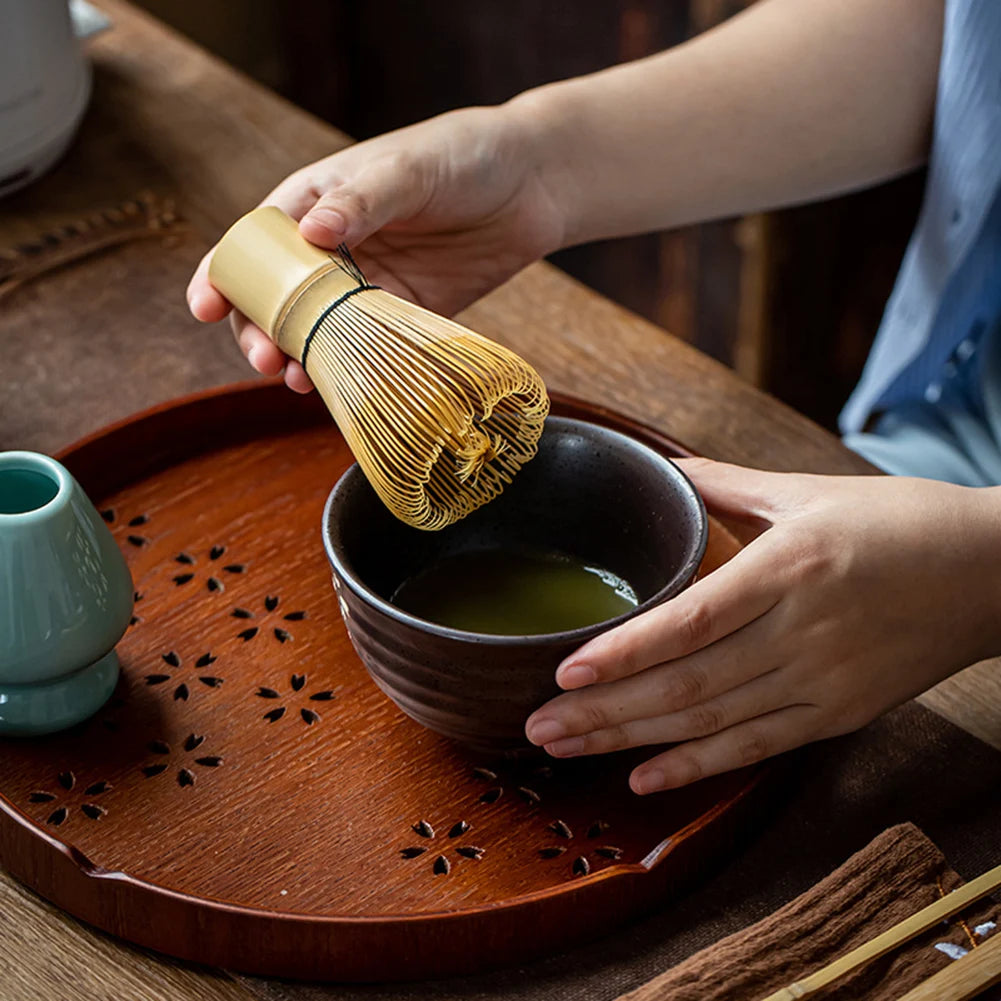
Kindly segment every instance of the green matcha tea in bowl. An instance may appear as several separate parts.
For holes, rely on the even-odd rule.
[[[381,503],[358,466],[350,467],[331,492],[324,511],[322,531],[342,614],[352,642],[374,681],[401,709],[424,726],[484,753],[513,753],[529,748],[523,725],[530,714],[559,691],[554,679],[557,665],[583,643],[680,592],[694,579],[707,544],[708,528],[704,506],[692,483],[671,460],[624,434],[584,421],[550,416],[536,454],[497,498],[440,532],[421,531],[398,520]]]
[[[421,619],[463,631],[499,635],[535,635],[567,631],[614,619],[631,611],[640,603],[632,585],[612,572],[561,553],[542,550],[500,547],[452,554],[403,582],[391,599],[393,605]]]

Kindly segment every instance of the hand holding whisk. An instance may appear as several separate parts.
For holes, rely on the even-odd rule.
[[[449,320],[368,283],[345,246],[330,254],[302,239],[293,220],[275,207],[262,207],[239,219],[217,245],[209,270],[210,281],[237,308],[268,333],[281,350],[302,362],[377,494],[397,517],[417,528],[436,530],[455,522],[499,494],[534,453],[550,406],[543,382],[535,370],[510,350]]]

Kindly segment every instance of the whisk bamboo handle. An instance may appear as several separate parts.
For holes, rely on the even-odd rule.
[[[280,318],[302,289],[312,283],[320,273],[336,269],[336,263],[328,252],[310,244],[301,237],[293,220],[276,207],[261,207],[236,220],[217,245],[209,264],[209,280],[224,296],[273,339]]]
[[[800,1001],[864,964],[882,956],[1001,887],[1001,864],[928,906],[809,976],[766,997],[761,1001]]]
[[[367,289],[360,274],[339,253],[315,247],[300,237],[295,222],[275,207],[263,207],[249,213],[234,224],[220,242],[210,263],[209,277],[215,287],[266,333],[287,356],[305,362],[308,339],[327,312],[354,294]]]

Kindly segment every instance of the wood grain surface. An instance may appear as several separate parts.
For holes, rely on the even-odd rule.
[[[182,296],[186,276],[222,229],[292,170],[345,144],[345,136],[248,80],[120,0],[98,0],[116,26],[91,45],[96,77],[92,106],[71,152],[45,179],[0,204],[0,246],[14,246],[101,209],[113,207],[144,192],[175,202],[179,221],[164,238],[122,246],[27,282],[5,299],[0,317],[0,448],[27,447],[52,452],[109,421],[190,391],[246,377],[247,370],[225,329],[202,328],[189,319]],[[767,468],[834,473],[869,473],[867,465],[827,433],[665,333],[544,265],[537,264],[469,310],[463,320],[512,346],[536,364],[552,388],[569,391],[648,422],[708,455]],[[46,952],[72,954],[77,978],[106,970],[108,984],[171,982],[173,998],[211,997],[219,981],[190,970],[174,982],[171,964],[152,961],[79,928],[75,921],[45,907],[32,911],[19,902],[0,923],[0,998],[5,1001],[75,997],[143,997],[137,988],[68,992],[49,980],[24,979],[20,971],[38,969]],[[921,700],[957,723],[1001,748],[1001,674],[994,663],[959,674]],[[0,874],[5,901],[28,899]]]
[[[0,878],[0,915],[4,916],[0,934],[4,954],[0,960],[0,997],[5,1001],[138,1001],[246,1001],[255,996],[224,973],[164,961],[159,957],[128,946],[70,918],[9,877]]]

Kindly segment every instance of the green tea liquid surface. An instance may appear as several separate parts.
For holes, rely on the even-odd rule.
[[[403,582],[391,598],[393,604],[416,617],[455,629],[497,635],[529,635],[565,631],[611,619],[636,607],[639,599],[631,585],[611,572],[556,554],[494,550],[484,550],[451,555]]]

